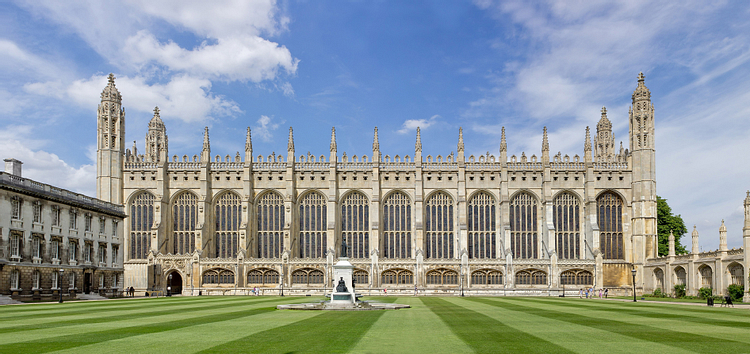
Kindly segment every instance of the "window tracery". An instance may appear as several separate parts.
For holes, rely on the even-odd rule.
[[[402,269],[389,269],[381,272],[381,285],[408,285],[414,283],[414,279],[413,274],[410,270]]]
[[[453,199],[446,193],[441,191],[434,194],[425,202],[425,238],[426,258],[454,258],[454,244]]]
[[[204,284],[216,284],[220,285],[225,284],[234,284],[234,272],[224,269],[212,269],[203,273],[202,279]]]
[[[572,194],[568,192],[564,192],[557,196],[553,201],[553,223],[555,228],[556,240],[556,248],[559,259],[579,259],[581,246],[580,237],[580,204],[578,199]]]
[[[292,274],[292,284],[297,285],[304,285],[308,286],[313,285],[319,285],[324,283],[324,277],[323,272],[317,269],[309,268],[296,269]]]
[[[537,201],[533,196],[526,192],[522,192],[513,197],[510,203],[510,210],[509,214],[511,234],[511,248],[514,258],[525,259],[538,258],[537,208]]]
[[[605,192],[597,198],[597,208],[598,224],[600,232],[600,248],[604,259],[624,259],[623,248],[623,221],[622,219],[623,205],[622,199],[613,192]]]
[[[431,285],[458,285],[458,273],[453,270],[441,268],[429,271],[426,274],[426,284]]]
[[[387,197],[383,203],[383,252],[384,258],[412,258],[411,212],[411,202],[409,198],[405,193],[399,192],[394,192]]]
[[[282,197],[279,193],[273,192],[269,192],[262,195],[257,204],[257,230],[258,234],[257,253],[259,258],[279,258],[284,248],[283,231],[285,220],[284,202]]]
[[[146,192],[142,192],[134,197],[130,203],[130,213],[129,217],[131,225],[130,230],[130,259],[146,259],[150,247],[151,229],[153,224],[154,214],[154,205],[155,197],[150,193]]]
[[[577,269],[567,270],[560,274],[560,281],[561,285],[593,285],[593,274],[589,271]]]
[[[239,195],[232,192],[228,192],[221,195],[215,203],[215,217],[216,225],[215,242],[216,258],[233,258],[237,256],[239,235],[239,229],[241,222],[241,201]]]
[[[471,272],[471,285],[503,285],[503,275],[500,271],[492,269],[482,269]]]
[[[341,222],[342,238],[350,248],[350,253],[347,255],[351,258],[367,258],[369,249],[369,204],[365,195],[359,192],[354,192],[348,194],[341,203]]]
[[[312,192],[305,195],[302,199],[299,205],[299,228],[300,232],[299,237],[299,254],[301,258],[324,258],[327,247],[326,227],[327,209],[325,198],[323,195],[317,192]]]
[[[468,250],[469,258],[476,258],[480,259],[491,258],[496,258],[496,237],[495,226],[496,222],[495,199],[489,193],[483,192],[479,192],[471,198],[468,204],[467,222],[468,226]]]
[[[278,271],[272,269],[264,268],[258,268],[252,270],[248,272],[247,284],[260,285],[262,286],[267,285],[275,286],[279,284],[279,275]]]
[[[547,273],[543,271],[534,269],[528,269],[517,272],[515,276],[515,285],[547,285]]]

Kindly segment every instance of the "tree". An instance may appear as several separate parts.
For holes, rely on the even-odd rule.
[[[682,215],[673,215],[671,207],[668,205],[667,200],[657,196],[657,219],[658,241],[658,256],[664,256],[668,255],[669,249],[669,239],[670,229],[673,233],[675,238],[675,250],[677,254],[687,253],[687,251],[680,241],[682,237],[687,233],[687,229],[681,216]]]

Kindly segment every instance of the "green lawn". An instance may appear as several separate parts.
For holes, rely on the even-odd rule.
[[[275,304],[312,301],[316,298],[242,297],[175,297],[154,299],[139,299],[8,306],[0,307],[0,353],[165,353],[224,352],[288,353],[293,352],[328,353],[339,352],[372,353],[415,352],[438,353],[518,353],[522,352],[557,353],[587,352],[592,353],[689,353],[741,353],[750,351],[750,310],[580,299],[536,298],[381,297],[376,300],[409,304],[413,308],[394,311],[359,311],[355,312],[275,310]]]

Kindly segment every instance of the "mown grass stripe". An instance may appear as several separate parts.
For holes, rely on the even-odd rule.
[[[747,350],[747,344],[709,336],[675,331],[665,328],[660,328],[647,325],[615,320],[611,318],[579,315],[574,313],[558,311],[548,308],[540,308],[527,305],[517,299],[506,298],[500,299],[470,298],[470,300],[525,313],[604,330],[642,340],[649,341],[701,353],[713,353],[724,350],[735,352],[743,352]]]
[[[317,316],[287,325],[246,336],[242,338],[203,350],[201,353],[291,353],[341,353],[348,352],[383,314],[385,311],[327,311]]]
[[[53,316],[47,317],[47,321],[36,323],[23,325],[19,325],[12,327],[0,328],[0,334],[24,331],[55,328],[72,325],[78,325],[113,322],[139,318],[145,318],[180,313],[188,311],[199,310],[218,309],[237,306],[237,301],[231,302],[200,302],[196,301],[191,303],[181,302],[167,306],[161,306],[161,308],[167,307],[171,308],[167,310],[156,311],[152,308],[143,309],[137,308],[138,311],[128,311],[127,313],[110,316],[101,316],[81,315],[74,319],[69,319],[61,321],[48,321]],[[267,299],[263,301],[252,301],[256,303],[271,301],[275,301],[275,299]],[[111,312],[105,312],[106,315]],[[117,312],[123,312],[122,310]]]
[[[440,298],[423,298],[422,302],[426,305],[450,327],[452,331],[477,353],[574,353],[567,349],[538,337],[514,328],[478,312],[467,309]]]
[[[264,303],[248,303],[246,304],[236,304],[238,306],[219,309],[197,309],[190,311],[168,315],[139,318],[115,322],[109,322],[93,324],[75,325],[50,329],[33,330],[3,334],[0,334],[0,342],[5,344],[25,342],[38,342],[44,340],[52,340],[56,337],[62,337],[74,335],[81,333],[103,332],[120,328],[157,325],[165,322],[186,320],[188,319],[212,315],[221,316],[226,313],[241,311],[263,307],[269,305]],[[268,299],[269,302],[273,303],[274,299]]]
[[[676,313],[669,311],[671,305],[663,306],[655,309],[651,308],[646,309],[639,305],[638,308],[621,304],[614,305],[612,304],[604,304],[600,302],[597,304],[584,304],[576,302],[539,299],[538,301],[550,304],[567,307],[595,309],[599,311],[623,313],[635,316],[664,320],[687,321],[702,324],[707,324],[735,328],[750,328],[750,322],[746,321],[735,321],[716,318],[717,313],[710,313],[711,317],[705,316],[695,316]],[[745,320],[749,319],[745,316]],[[651,311],[652,309],[657,311]]]
[[[178,352],[182,354],[193,353],[260,332],[310,318],[322,314],[322,311],[272,311],[229,321],[222,321],[209,323],[163,332],[145,334],[88,345],[55,352],[57,354],[83,354],[87,353],[98,354],[119,351],[130,353],[167,353]]]
[[[456,336],[446,324],[423,304],[420,298],[412,297],[397,297],[395,303],[411,305],[411,308],[392,311],[386,311],[360,340],[355,347],[351,349],[350,353],[417,353],[421,352],[430,353],[448,352],[453,353],[465,353],[472,352],[472,349]]]
[[[575,352],[608,353],[668,352],[676,354],[693,353],[689,351],[682,351],[673,347],[638,339],[599,329],[546,318],[493,306],[463,298],[447,298],[446,300],[463,307],[483,314],[518,330],[531,334]]]
[[[101,312],[132,308],[152,308],[164,306],[180,306],[181,302],[188,301],[189,297],[173,301],[166,298],[142,298],[144,299],[126,300],[117,300],[99,301],[94,303],[84,301],[72,302],[68,302],[61,304],[31,304],[0,307],[0,326],[5,322],[13,321],[18,318],[28,319],[39,318],[46,318],[51,315],[60,316],[72,316],[80,314],[83,307],[87,311]],[[202,301],[208,302],[223,301],[240,301],[238,300],[222,300],[222,297],[217,297],[213,300],[208,297],[202,297]],[[4,311],[11,307],[20,307],[27,308],[29,312]]]
[[[96,331],[53,337],[31,341],[0,345],[0,352],[44,353],[66,349],[128,337],[150,333],[164,332],[187,327],[220,321],[227,321],[243,317],[251,316],[276,310],[272,306],[263,308],[254,308],[221,314],[213,314],[179,320],[154,323],[146,323],[142,325],[116,328],[103,331]],[[277,301],[273,299],[268,301]]]

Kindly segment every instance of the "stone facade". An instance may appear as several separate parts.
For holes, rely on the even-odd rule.
[[[744,202],[745,218],[745,226],[743,230],[743,247],[738,249],[727,249],[727,230],[723,220],[719,229],[719,236],[720,244],[718,250],[699,252],[699,234],[695,226],[692,235],[692,248],[691,253],[676,255],[674,236],[670,235],[668,256],[649,259],[645,271],[644,292],[652,292],[657,289],[664,293],[673,294],[675,285],[685,285],[686,295],[691,296],[697,296],[701,288],[711,288],[714,295],[727,295],[727,287],[733,284],[742,285],[745,291],[743,302],[750,302],[750,294],[746,285],[750,275],[748,271],[748,265],[750,241],[750,191],[748,191]]]
[[[208,128],[204,132],[203,150],[195,155],[169,156],[167,131],[157,106],[150,124],[143,151],[122,148],[124,116],[121,97],[111,74],[98,111],[98,198],[123,204],[130,220],[125,227],[125,286],[134,286],[139,292],[170,287],[185,294],[246,292],[251,289],[297,293],[322,293],[333,286],[332,269],[343,241],[348,244],[358,291],[392,291],[438,293],[463,291],[478,294],[555,294],[590,286],[610,288],[612,293],[630,293],[632,267],[637,270],[636,286],[639,293],[649,284],[643,275],[648,260],[657,258],[654,108],[642,73],[634,90],[630,112],[629,150],[617,145],[604,107],[593,142],[588,128],[582,134],[583,155],[551,154],[545,127],[539,154],[508,156],[504,127],[498,155],[465,156],[463,133],[459,131],[456,151],[436,156],[422,153],[421,134],[417,128],[414,154],[381,155],[376,127],[370,156],[337,153],[336,130],[332,129],[329,155],[296,154],[291,127],[286,154],[254,152],[249,128],[246,135],[244,151],[233,156],[212,156]]]
[[[8,159],[6,163],[6,172],[0,172],[0,294],[18,297],[31,297],[39,299],[44,297],[59,296],[59,291],[68,296],[83,293],[115,294],[123,289],[123,255],[124,215],[122,206],[92,198],[21,177],[20,161]]]

